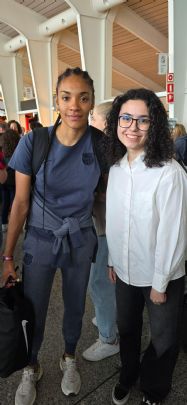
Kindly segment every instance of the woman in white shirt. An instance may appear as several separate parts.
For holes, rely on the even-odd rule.
[[[128,400],[132,386],[140,376],[140,386],[144,396],[141,404],[158,405],[170,391],[173,371],[176,363],[178,353],[180,324],[184,289],[184,253],[187,242],[186,230],[187,226],[187,179],[186,174],[178,163],[172,159],[173,153],[173,145],[168,125],[167,114],[163,105],[159,99],[152,91],[144,89],[133,89],[114,100],[112,109],[107,119],[107,126],[106,133],[111,137],[111,149],[110,160],[113,165],[110,170],[107,193],[106,233],[109,250],[109,266],[110,278],[116,282],[116,291],[118,318],[118,325],[120,337],[120,351],[122,366],[120,374],[119,383],[115,385],[112,394],[113,403],[117,405],[124,405]],[[140,354],[143,308],[147,304],[151,330],[151,340],[140,365]]]

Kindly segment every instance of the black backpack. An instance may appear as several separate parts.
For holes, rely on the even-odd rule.
[[[32,337],[34,321],[34,313],[33,308],[29,300],[24,297],[22,281],[16,284],[16,285],[9,288],[4,287],[0,288],[0,377],[5,378],[28,365],[28,363],[32,345]]]

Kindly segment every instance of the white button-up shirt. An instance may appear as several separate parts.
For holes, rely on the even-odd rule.
[[[126,154],[121,161],[110,169],[107,192],[106,227],[106,232],[109,251],[109,264],[113,266],[115,271],[120,279],[128,284],[136,286],[151,286],[159,292],[165,292],[169,281],[183,276],[185,272],[184,267],[184,254],[187,243],[187,177],[185,172],[177,162],[173,160],[160,167],[147,168],[143,161],[144,154],[140,155],[129,165]]]

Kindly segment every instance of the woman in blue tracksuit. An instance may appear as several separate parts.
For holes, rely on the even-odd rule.
[[[10,162],[10,166],[16,170],[16,194],[12,208],[4,254],[4,281],[10,274],[15,277],[13,258],[15,245],[26,218],[28,227],[24,244],[24,286],[25,294],[32,302],[36,316],[32,351],[29,366],[24,370],[21,382],[16,392],[15,405],[30,405],[34,403],[36,396],[36,382],[42,377],[42,369],[37,360],[38,354],[43,338],[46,317],[52,283],[57,267],[62,268],[63,283],[62,287],[64,304],[63,332],[65,343],[64,355],[60,361],[60,366],[63,372],[61,387],[64,395],[78,394],[81,386],[80,376],[76,366],[75,353],[76,346],[81,333],[82,319],[84,312],[86,292],[89,278],[90,268],[97,246],[97,239],[92,221],[92,208],[95,190],[101,174],[101,164],[98,160],[96,151],[103,155],[105,137],[98,136],[98,144],[93,145],[92,127],[88,126],[88,115],[94,104],[94,91],[93,82],[88,73],[78,68],[66,70],[58,79],[56,93],[56,103],[59,115],[54,127],[49,129],[50,146],[47,155],[36,176],[31,207],[30,198],[32,167],[33,132],[22,138],[14,155]],[[103,161],[103,173],[107,169]]]

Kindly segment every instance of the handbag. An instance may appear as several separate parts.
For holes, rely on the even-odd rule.
[[[17,282],[9,288],[5,286],[0,289],[0,377],[4,378],[21,369],[27,366],[28,364],[32,343],[32,339],[34,320],[34,312],[30,301],[24,297],[23,290],[23,282]]]

